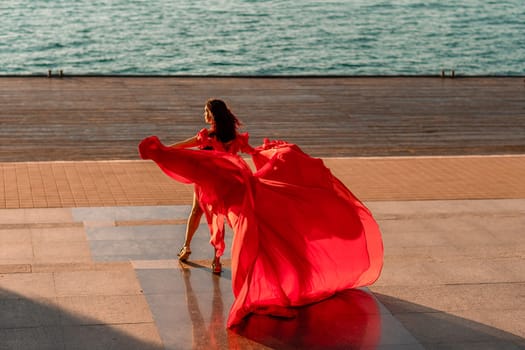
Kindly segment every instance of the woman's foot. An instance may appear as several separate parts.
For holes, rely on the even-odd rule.
[[[191,253],[191,249],[187,246],[183,246],[178,254],[178,257],[179,261],[183,261],[183,262],[187,261]]]
[[[220,258],[214,258],[214,260],[211,267],[214,274],[221,274],[222,270],[222,265],[219,259]]]

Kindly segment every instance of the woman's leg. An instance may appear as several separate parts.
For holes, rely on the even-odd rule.
[[[188,218],[186,229],[185,240],[184,245],[178,255],[180,261],[186,261],[191,253],[190,245],[193,237],[197,229],[198,229],[203,212],[198,201],[196,194],[194,192],[192,207],[190,214]]]
[[[217,257],[215,254],[213,259],[212,266],[212,272],[215,274],[220,274],[222,271],[222,265],[220,261],[220,257]]]

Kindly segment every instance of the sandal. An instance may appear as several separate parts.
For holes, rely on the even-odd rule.
[[[178,256],[179,261],[183,261],[183,262],[187,261],[191,253],[191,249],[187,246],[183,246],[177,256]]]
[[[213,274],[221,274],[222,270],[222,266],[221,262],[217,260],[217,261],[214,260],[211,267],[212,269]]]

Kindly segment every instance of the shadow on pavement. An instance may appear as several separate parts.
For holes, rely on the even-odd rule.
[[[412,335],[421,344],[426,348],[437,349],[525,349],[525,339],[516,335],[478,322],[453,315],[449,313],[415,304],[405,300],[401,300],[384,294],[374,293],[376,297]],[[490,309],[485,312],[490,313]]]
[[[163,350],[162,344],[158,341],[151,343],[135,337],[129,333],[141,334],[146,336],[151,335],[158,340],[157,331],[153,323],[122,324],[106,324],[99,320],[81,315],[75,315],[58,307],[55,298],[31,299],[4,289],[0,289],[0,349],[40,350],[77,349],[93,350],[98,349],[130,350],[134,349],[141,350]]]

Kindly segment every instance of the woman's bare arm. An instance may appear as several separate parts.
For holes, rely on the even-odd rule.
[[[193,137],[187,139],[170,145],[167,147],[176,148],[189,148],[193,147],[198,146],[199,143],[197,139],[197,136],[193,136]]]

